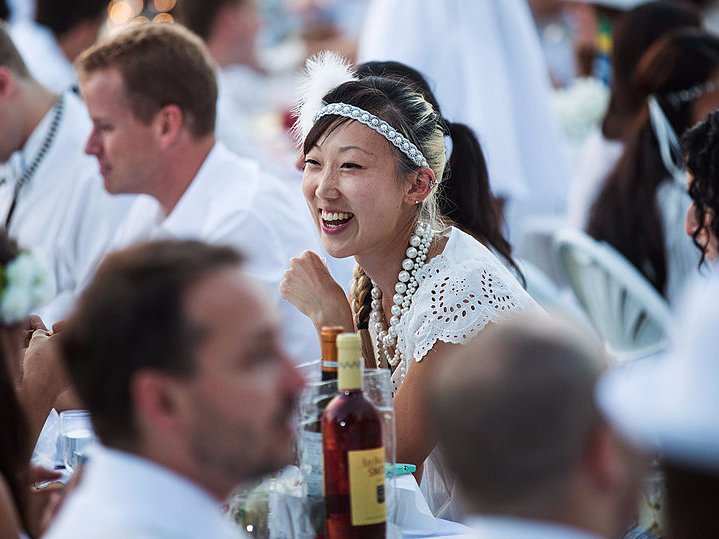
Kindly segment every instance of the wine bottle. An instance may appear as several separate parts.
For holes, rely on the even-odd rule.
[[[337,354],[336,339],[345,329],[341,326],[323,326],[320,333],[321,347],[321,369],[322,381],[337,380]],[[325,409],[323,405],[322,411]]]
[[[306,423],[301,435],[301,453],[302,467],[305,473],[305,481],[307,488],[307,500],[310,522],[318,537],[324,535],[324,529],[326,517],[324,495],[321,420],[323,411],[334,396],[334,393],[320,391],[315,402],[317,420]],[[336,339],[345,329],[340,326],[323,326],[320,331],[321,349],[321,378],[323,382],[337,380],[337,356]],[[322,384],[323,389],[329,391],[332,384]]]
[[[337,337],[338,359],[338,394],[325,408],[322,421],[325,497],[327,516],[326,530],[328,539],[362,538],[384,538],[386,534],[385,472],[382,421],[378,412],[372,403],[364,397],[362,385],[364,364],[360,350],[360,338],[358,334],[344,333]]]

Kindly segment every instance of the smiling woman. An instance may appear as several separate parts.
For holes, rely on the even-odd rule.
[[[432,510],[439,516],[456,519],[459,515],[452,499],[453,481],[438,464],[434,435],[428,429],[427,393],[439,364],[452,347],[465,342],[491,322],[500,322],[515,311],[538,308],[518,282],[482,244],[456,228],[448,227],[436,208],[447,166],[442,119],[421,94],[396,79],[368,76],[357,81],[347,66],[334,56],[326,55],[309,61],[307,86],[300,103],[298,128],[305,158],[303,191],[326,250],[334,257],[354,257],[357,263],[350,302],[317,255],[309,252],[293,260],[280,290],[286,298],[311,319],[317,328],[333,324],[360,330],[367,339],[365,362],[392,370],[397,430],[397,461],[416,464]]]

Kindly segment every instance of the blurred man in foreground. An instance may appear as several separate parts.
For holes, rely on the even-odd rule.
[[[528,316],[519,316],[514,321],[490,328],[458,352],[441,377],[434,396],[439,442],[446,464],[455,474],[468,517],[467,524],[482,538],[607,538],[621,536],[632,522],[637,505],[641,476],[640,462],[605,423],[594,403],[594,386],[604,366],[601,345],[569,324]]]
[[[103,445],[92,454],[77,492],[67,501],[48,538],[140,537],[236,538],[239,534],[220,513],[220,504],[237,484],[258,477],[288,464],[292,456],[291,415],[304,381],[278,343],[278,320],[266,300],[240,269],[240,257],[234,249],[193,242],[165,242],[136,246],[108,256],[81,299],[62,336],[62,350],[72,382],[91,412],[94,428]]]

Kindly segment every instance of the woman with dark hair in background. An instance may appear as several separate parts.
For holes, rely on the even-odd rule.
[[[708,113],[719,106],[719,95],[716,84],[719,77],[719,38],[704,32],[681,31],[666,37],[652,47],[642,59],[637,75],[637,86],[646,100],[628,135],[624,152],[617,166],[605,183],[591,210],[587,231],[592,236],[612,245],[643,273],[653,286],[672,303],[686,278],[697,271],[699,256],[691,242],[683,232],[683,223],[690,200],[686,193],[682,159],[678,139],[688,127],[705,118]]]
[[[692,202],[687,212],[686,221],[686,231],[702,254],[702,262],[707,259],[712,266],[719,255],[719,111],[714,111],[705,120],[688,131],[682,138],[682,148],[686,163],[688,192]]]
[[[512,257],[512,247],[502,232],[503,220],[499,204],[491,192],[487,166],[481,146],[474,132],[467,125],[449,121],[443,117],[439,104],[426,79],[420,72],[403,63],[391,61],[373,61],[359,64],[354,71],[359,77],[370,76],[381,76],[395,78],[419,90],[440,116],[451,142],[448,163],[442,182],[443,189],[438,201],[440,213],[454,223],[458,228],[471,235],[506,261],[507,265],[523,280],[521,271]]]
[[[590,208],[604,181],[616,165],[623,151],[623,143],[632,119],[642,108],[645,99],[635,86],[634,76],[642,56],[658,39],[672,31],[684,28],[700,28],[702,23],[700,13],[691,6],[682,2],[670,2],[660,0],[644,3],[621,15],[613,33],[611,88],[608,109],[600,127],[592,129],[577,155],[576,168],[570,188],[567,210],[570,223],[579,229],[586,226]]]

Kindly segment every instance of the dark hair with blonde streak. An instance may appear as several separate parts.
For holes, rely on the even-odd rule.
[[[356,72],[360,77],[369,76],[379,76],[395,78],[416,88],[442,117],[442,121],[452,142],[452,151],[444,175],[442,193],[438,201],[439,209],[443,216],[451,220],[456,226],[474,237],[487,247],[495,250],[512,268],[523,282],[523,275],[513,259],[511,245],[503,233],[503,217],[491,191],[488,171],[484,154],[479,141],[473,130],[465,124],[449,121],[442,116],[439,104],[426,79],[419,71],[403,63],[392,61],[375,61],[363,63],[357,66]]]
[[[356,106],[381,118],[415,144],[425,157],[436,178],[436,182],[430,194],[418,207],[418,217],[436,229],[444,228],[445,224],[438,209],[438,194],[441,190],[446,164],[444,137],[445,127],[440,116],[422,94],[406,84],[391,78],[369,76],[359,80],[347,82],[334,89],[323,98],[327,104],[340,102]],[[371,299],[371,281],[360,266],[356,266],[352,286],[351,299],[356,327],[361,330],[368,328]],[[319,139],[339,126],[352,120],[343,116],[325,115],[316,122],[305,139],[303,149],[305,155],[316,145]],[[397,177],[420,168],[412,160],[388,141],[397,158]]]
[[[178,106],[186,117],[191,134],[197,139],[214,134],[217,96],[217,85],[213,64],[203,43],[199,37],[180,25],[154,24],[144,24],[127,30],[86,50],[76,61],[80,79],[84,79],[99,71],[118,69],[123,77],[125,93],[135,117],[141,122],[149,123],[161,108],[170,104]]]

